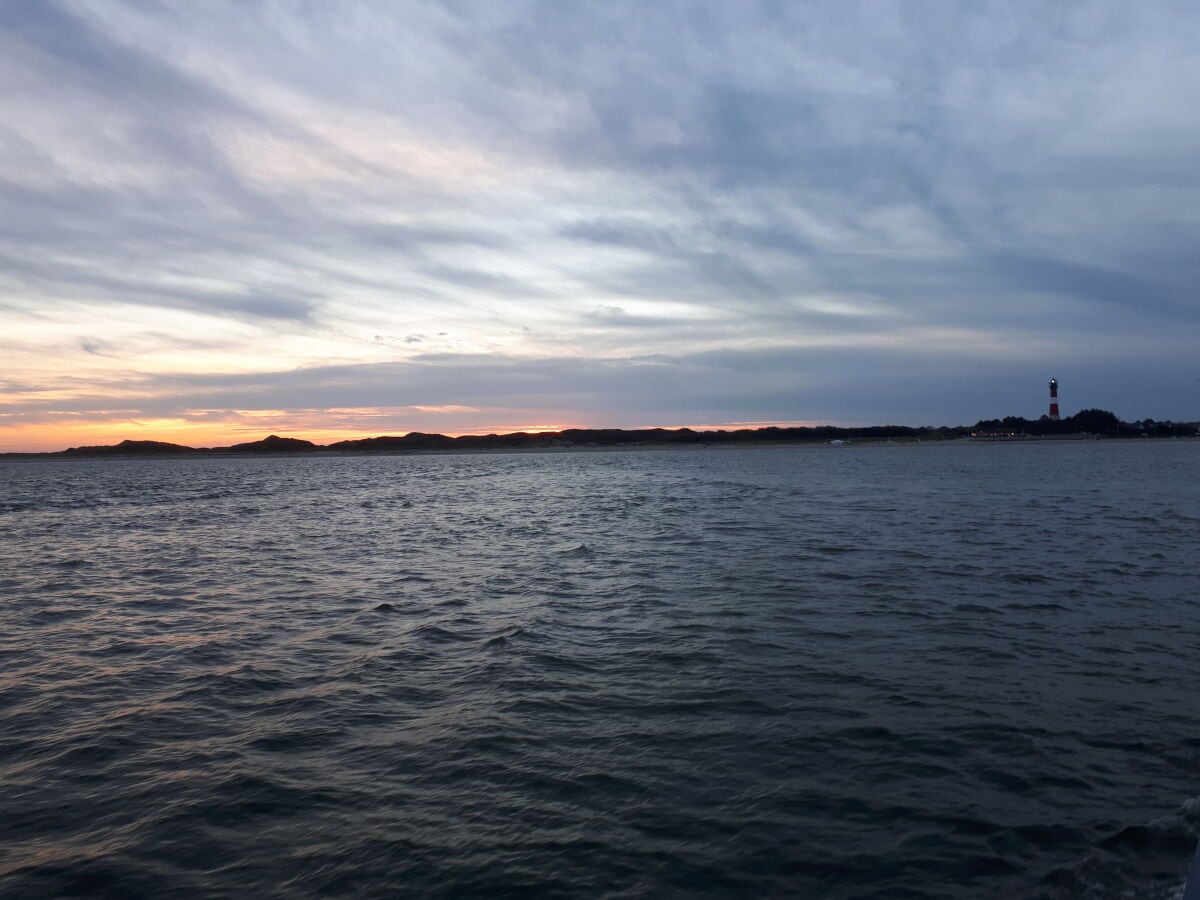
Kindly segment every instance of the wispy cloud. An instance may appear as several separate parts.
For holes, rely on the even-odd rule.
[[[1043,380],[1058,375],[1066,395],[1128,415],[1195,416],[1200,216],[1200,121],[1192,113],[1200,67],[1192,42],[1200,15],[1190,4],[889,3],[788,6],[773,4],[419,4],[411,6],[164,5],[50,1],[0,7],[0,322],[7,352],[3,423],[115,411],[217,421],[211,410],[287,409],[314,428],[321,409],[388,409],[420,428],[433,408],[471,407],[461,421],[568,421],[579,424],[757,420],[960,421],[1036,408]]]

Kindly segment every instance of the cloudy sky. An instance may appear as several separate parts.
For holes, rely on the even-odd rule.
[[[983,417],[1042,414],[1050,376],[1060,379],[1064,413],[1099,406],[1126,418],[1200,419],[1200,7],[1193,3],[740,2],[220,3],[4,0],[0,19],[0,450],[45,449],[142,437],[215,445],[279,432],[319,440],[419,430],[458,433],[570,426],[621,427],[772,423],[969,424]]]

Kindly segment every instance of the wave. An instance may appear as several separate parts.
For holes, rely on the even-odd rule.
[[[1200,797],[1186,801],[1174,812],[1144,823],[1126,826],[1111,834],[1080,859],[1051,871],[1042,882],[1039,900],[1175,900],[1181,898],[1200,835]]]

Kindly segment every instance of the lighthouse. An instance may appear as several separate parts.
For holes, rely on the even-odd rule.
[[[1056,379],[1052,378],[1049,383],[1049,408],[1048,417],[1052,420],[1059,420],[1060,416],[1058,398],[1058,383]]]

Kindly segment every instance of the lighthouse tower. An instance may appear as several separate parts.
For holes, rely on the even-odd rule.
[[[1052,378],[1049,383],[1049,408],[1048,417],[1052,420],[1059,420],[1060,416],[1058,398],[1058,383],[1056,379]]]

